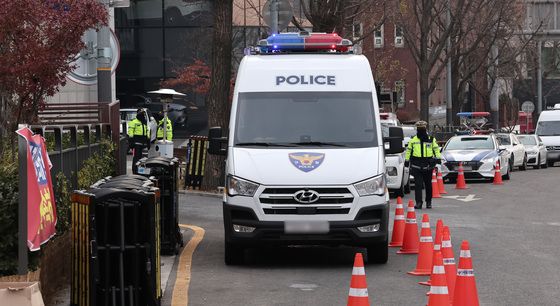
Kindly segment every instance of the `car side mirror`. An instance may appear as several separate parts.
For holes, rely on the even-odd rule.
[[[501,145],[498,147],[499,151],[504,151],[508,149],[503,145]]]
[[[513,146],[517,146],[518,144],[517,143],[513,143]]]
[[[395,127],[391,126],[389,129],[389,137],[383,138],[384,148],[386,154],[396,154],[404,152],[403,140],[404,142],[404,133],[402,127]]]
[[[227,148],[223,148],[223,144],[226,143],[227,145],[227,137],[222,137],[222,128],[220,127],[212,127],[209,129],[208,140],[209,140],[208,153],[214,155],[223,155],[223,156],[227,155]]]

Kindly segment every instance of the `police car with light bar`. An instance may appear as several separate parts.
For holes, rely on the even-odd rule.
[[[402,130],[389,129],[389,137],[382,138],[377,97],[369,61],[350,42],[334,33],[278,33],[260,41],[256,47],[249,48],[238,69],[227,136],[222,134],[222,127],[211,127],[209,134],[209,153],[227,155],[225,191],[223,201],[226,264],[240,264],[244,262],[244,250],[265,245],[348,245],[366,248],[369,262],[386,263],[388,256],[389,195],[387,191],[384,158],[385,152],[402,152]]]

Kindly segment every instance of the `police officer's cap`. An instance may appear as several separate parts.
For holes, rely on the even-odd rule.
[[[421,127],[426,128],[427,126],[427,122],[423,121],[417,121],[415,125],[417,128]]]

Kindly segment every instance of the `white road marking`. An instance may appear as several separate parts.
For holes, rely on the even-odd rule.
[[[466,196],[460,196],[456,195],[450,196],[441,196],[444,198],[452,199],[464,202],[473,202],[471,201],[481,200],[481,198],[476,198],[476,194],[470,194]]]
[[[315,284],[297,284],[297,283],[289,286],[290,288],[299,289],[303,291],[312,291],[319,287]]]

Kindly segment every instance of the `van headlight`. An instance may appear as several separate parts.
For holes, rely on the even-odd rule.
[[[226,181],[226,186],[227,192],[229,196],[245,196],[252,197],[255,193],[259,186],[258,184],[239,178],[229,175]]]
[[[385,176],[386,175],[382,174],[377,176],[363,181],[355,184],[354,185],[357,191],[360,196],[377,195],[385,195],[386,185]]]

